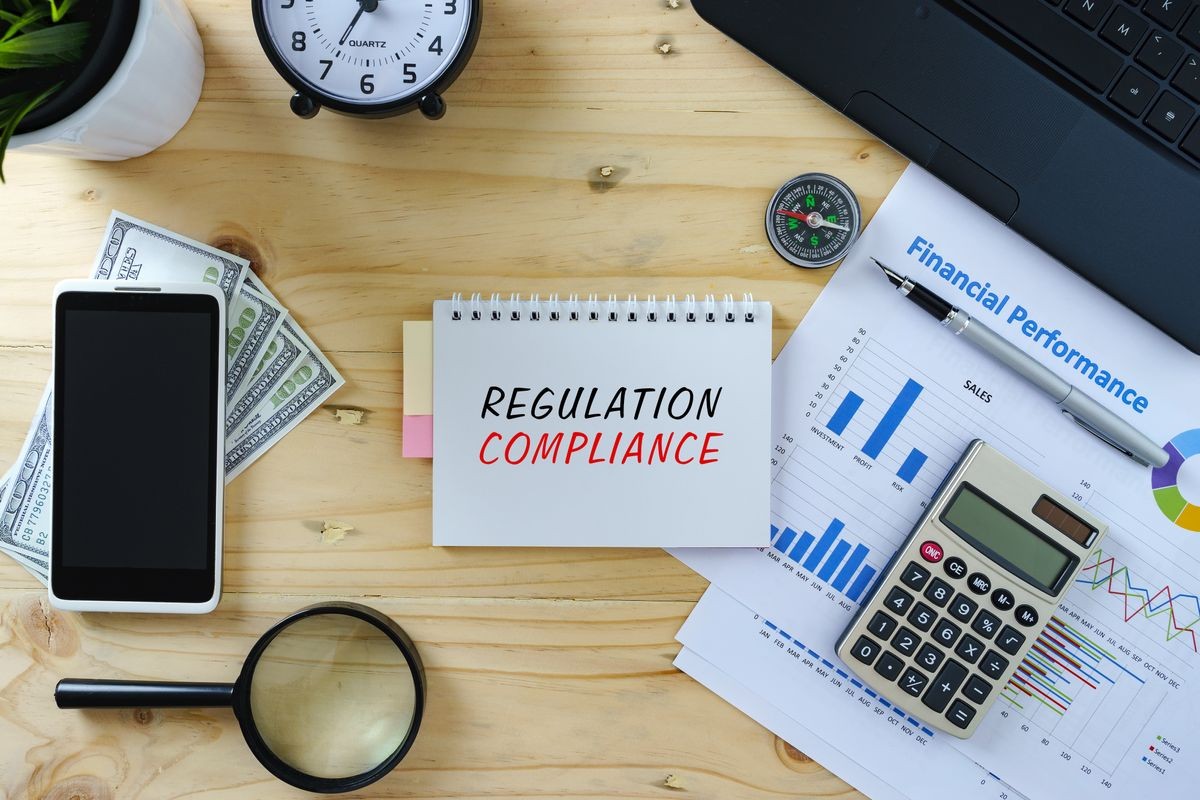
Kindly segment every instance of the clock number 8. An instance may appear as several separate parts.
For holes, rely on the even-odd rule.
[[[294,31],[292,35],[292,49],[295,51],[304,51],[306,48],[306,35],[304,31]]]

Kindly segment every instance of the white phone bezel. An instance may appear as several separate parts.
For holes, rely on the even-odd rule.
[[[223,548],[224,427],[218,425],[216,431],[216,473],[214,477],[215,493],[214,580],[212,596],[207,600],[193,603],[187,602],[125,601],[68,599],[57,597],[53,589],[53,537],[49,561],[48,593],[51,606],[63,610],[82,611],[193,614],[208,613],[216,608],[220,600],[222,588]],[[218,330],[226,331],[226,298],[219,288],[211,284],[177,283],[162,283],[96,280],[67,280],[59,283],[55,288],[53,312],[56,317],[60,295],[69,292],[111,293],[122,292],[193,295],[213,297],[218,301]],[[217,358],[217,371],[213,383],[217,398],[217,420],[225,420],[225,384],[226,364],[224,358]],[[57,325],[53,326],[57,338]],[[49,510],[52,516],[53,501]]]

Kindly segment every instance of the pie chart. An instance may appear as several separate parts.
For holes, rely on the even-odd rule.
[[[1156,503],[1165,516],[1180,527],[1193,532],[1200,532],[1200,506],[1190,501],[1180,489],[1180,474],[1186,462],[1194,457],[1200,458],[1200,427],[1179,434],[1163,447],[1170,456],[1167,464],[1151,471],[1151,485]],[[1200,463],[1195,463],[1188,469],[1195,469]],[[1193,496],[1193,500],[1200,499]]]

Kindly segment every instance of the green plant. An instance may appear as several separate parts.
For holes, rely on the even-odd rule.
[[[23,119],[63,87],[66,81],[64,67],[75,64],[82,58],[89,34],[89,22],[65,20],[80,0],[0,0],[0,182],[4,182],[3,159],[10,139]]]

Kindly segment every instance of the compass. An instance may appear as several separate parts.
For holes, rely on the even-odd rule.
[[[830,175],[819,173],[807,173],[789,180],[777,191],[766,210],[765,224],[768,238],[780,256],[795,265],[807,268],[824,267],[843,258],[856,239],[860,229],[861,211],[856,196],[846,184]]]

